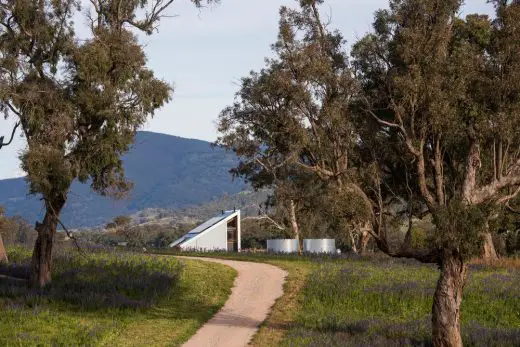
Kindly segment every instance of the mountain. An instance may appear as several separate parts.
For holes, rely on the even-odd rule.
[[[187,208],[181,209],[148,208],[136,213],[131,216],[134,225],[147,225],[152,224],[156,225],[173,224],[189,224],[204,221],[227,210],[240,209],[242,217],[254,216],[258,216],[260,204],[262,206],[273,192],[269,189],[258,190],[260,191],[246,190],[233,195],[225,194],[218,198],[207,201],[197,205],[191,205]]]
[[[128,215],[147,208],[156,208],[179,209],[216,199],[225,194],[234,194],[247,188],[242,181],[233,181],[228,170],[235,165],[237,160],[234,154],[218,148],[212,148],[209,142],[149,132],[138,132],[134,146],[123,158],[124,165],[128,179],[136,185],[126,200],[115,201],[92,192],[88,184],[74,183],[66,205],[61,217],[64,224],[71,228],[101,225],[118,215]],[[20,215],[32,224],[43,216],[42,204],[38,196],[29,196],[27,184],[23,178],[0,180],[0,204],[5,207],[7,215]]]

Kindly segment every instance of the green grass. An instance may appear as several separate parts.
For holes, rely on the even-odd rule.
[[[81,257],[62,254],[56,257],[52,286],[42,292],[27,289],[24,283],[0,280],[0,346],[49,346],[53,345],[120,346],[179,346],[195,333],[197,329],[221,308],[230,294],[236,271],[223,265],[159,256],[101,252]],[[0,267],[0,273],[20,276],[25,270],[24,264],[28,262],[29,253],[16,249],[10,252],[11,265]]]
[[[270,263],[279,266],[289,272],[284,295],[275,305],[271,314],[253,340],[255,346],[430,346],[431,314],[432,298],[438,275],[436,267],[415,262],[384,257],[360,258],[277,256],[262,254],[216,254],[211,256]],[[471,266],[464,294],[461,318],[465,346],[520,346],[520,273],[518,269],[494,268],[479,265]]]

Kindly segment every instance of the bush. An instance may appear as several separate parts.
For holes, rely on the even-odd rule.
[[[507,253],[510,255],[515,255],[520,254],[520,230],[516,230],[508,233],[505,240],[506,248]]]
[[[428,248],[428,236],[425,230],[419,227],[414,226],[411,230],[411,246],[414,248],[419,249],[423,249]]]

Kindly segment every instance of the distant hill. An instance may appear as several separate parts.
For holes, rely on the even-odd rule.
[[[233,195],[225,194],[218,198],[207,201],[197,205],[192,205],[182,209],[148,208],[132,215],[133,225],[144,225],[153,224],[162,225],[191,224],[201,222],[217,215],[224,211],[235,209],[241,210],[242,217],[253,216],[257,216],[259,212],[259,206],[265,203],[268,197],[272,192],[265,188],[264,190],[256,191],[251,190],[243,191]]]
[[[148,208],[180,209],[217,199],[226,194],[234,194],[248,188],[242,181],[232,181],[228,170],[236,164],[236,158],[233,154],[217,148],[211,148],[209,142],[149,132],[138,132],[133,148],[123,159],[127,177],[136,185],[126,200],[115,201],[98,195],[90,190],[88,185],[74,183],[62,216],[62,221],[71,228],[101,225],[118,215],[129,215]],[[32,223],[41,218],[43,211],[39,197],[29,196],[27,185],[23,178],[0,180],[0,205],[4,206],[8,215],[20,215]]]

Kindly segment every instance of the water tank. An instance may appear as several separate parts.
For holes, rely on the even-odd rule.
[[[284,253],[294,253],[298,252],[298,240],[296,239],[276,239],[272,240],[267,240],[267,252]]]
[[[335,241],[334,239],[303,239],[303,251],[311,253],[328,253],[332,254],[336,252]]]

